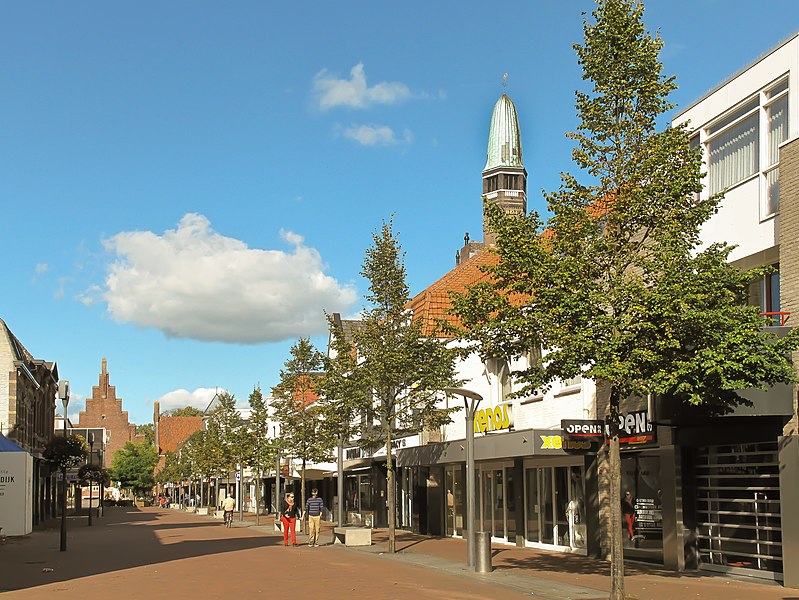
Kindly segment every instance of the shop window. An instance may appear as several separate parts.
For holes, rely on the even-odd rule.
[[[640,550],[634,554],[642,558],[649,558],[658,561],[662,560],[662,541],[663,537],[662,514],[662,489],[660,477],[660,459],[656,456],[637,455],[622,457],[622,484],[621,488],[622,522],[618,524],[622,529],[625,548]]]

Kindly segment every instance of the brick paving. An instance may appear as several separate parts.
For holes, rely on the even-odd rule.
[[[217,519],[169,509],[107,508],[106,515],[89,528],[84,517],[70,517],[68,552],[60,553],[58,522],[25,538],[10,538],[0,546],[0,590],[6,598],[78,598],[89,600],[114,597],[185,598],[244,594],[248,597],[293,597],[395,599],[425,599],[501,600],[533,597],[560,600],[606,598],[609,587],[608,564],[583,557],[504,546],[493,547],[494,573],[478,575],[464,568],[465,544],[464,540],[431,538],[398,531],[397,555],[388,555],[386,531],[374,530],[371,548],[330,547],[332,524],[323,524],[321,548],[284,548],[281,535],[274,532],[271,517],[261,517],[261,526],[255,527],[253,515],[229,530]],[[626,588],[629,598],[640,600],[679,600],[696,597],[705,600],[799,600],[799,591],[773,585],[698,574],[681,575],[648,566],[626,565]]]

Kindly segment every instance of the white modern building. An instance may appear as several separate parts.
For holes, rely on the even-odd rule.
[[[799,37],[798,33],[713,89],[674,116],[674,125],[686,124],[692,133],[692,143],[702,149],[707,174],[702,195],[725,193],[719,209],[702,230],[703,243],[724,242],[736,245],[730,260],[742,269],[768,265],[774,270],[752,284],[749,300],[769,316],[778,333],[793,325],[799,305],[799,146],[794,142],[799,136]],[[673,422],[682,456],[682,511],[680,527],[689,532],[696,541],[685,540],[687,549],[692,549],[696,567],[784,580],[786,586],[799,588],[799,518],[793,508],[799,501],[796,479],[799,474],[799,439],[797,435],[796,390],[780,385],[754,398],[753,406],[739,408],[733,415],[707,420],[675,416]]]

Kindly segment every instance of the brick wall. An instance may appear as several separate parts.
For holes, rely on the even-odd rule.
[[[793,140],[780,148],[779,183],[780,187],[779,194],[780,284],[780,298],[781,310],[792,313],[787,325],[795,327],[799,326],[799,243],[799,171],[799,140]],[[795,388],[793,396],[794,400],[793,416],[784,428],[784,435],[799,435],[799,424],[797,418],[797,389]],[[794,353],[793,360],[795,365],[799,365],[799,353]]]
[[[109,437],[104,458],[104,466],[109,467],[112,463],[115,452],[123,448],[127,441],[140,441],[135,435],[135,425],[130,424],[127,411],[122,410],[122,399],[116,397],[115,387],[110,385],[110,377],[108,372],[106,359],[103,357],[99,381],[99,385],[92,388],[92,397],[86,399],[86,409],[80,412],[77,428],[107,428]]]

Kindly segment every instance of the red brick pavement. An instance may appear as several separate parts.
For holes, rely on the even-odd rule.
[[[387,557],[386,531],[373,531],[374,546],[364,550],[332,548],[283,548],[281,537],[271,533],[271,518],[260,518],[264,528],[240,527],[225,529],[218,520],[171,510],[109,508],[93,528],[86,527],[86,518],[70,518],[69,547],[67,553],[58,552],[58,527],[0,545],[0,591],[10,598],[45,598],[57,591],[60,598],[107,599],[111,597],[192,598],[221,594],[273,597],[279,595],[326,598],[427,599],[502,600],[532,596],[499,586],[491,574],[484,577],[485,583],[457,572],[465,557],[464,540],[429,538],[398,531],[397,558]],[[679,575],[650,566],[626,565],[626,592],[636,600],[799,600],[799,591],[773,585],[698,574]],[[605,591],[609,589],[608,563],[583,557],[504,546],[493,546],[493,561],[496,572],[516,575],[515,582],[527,577]],[[422,556],[454,568],[429,570],[409,563],[410,558]],[[331,540],[331,524],[323,525],[322,541]]]
[[[335,598],[389,600],[405,598],[420,600],[462,599],[467,600],[515,600],[524,596],[477,581],[465,581],[445,573],[430,572],[424,568],[381,559],[377,556],[335,548],[282,547],[282,538],[249,528],[224,528],[218,520],[171,510],[107,508],[105,517],[95,520],[92,528],[87,527],[85,518],[70,518],[67,552],[59,552],[59,531],[57,527],[22,538],[11,538],[0,546],[0,591],[4,590],[3,599],[42,599],[49,598],[90,600],[129,599],[278,598]]]

